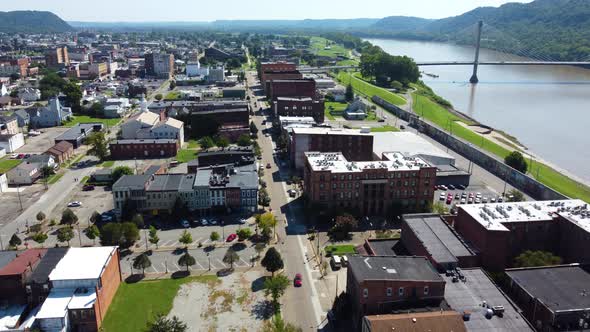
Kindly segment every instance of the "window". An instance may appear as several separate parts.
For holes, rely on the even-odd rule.
[[[424,289],[424,295],[428,295],[429,293],[429,286],[425,286]]]
[[[400,297],[404,295],[404,288],[402,287],[401,286],[398,290],[398,294]]]
[[[365,288],[363,290],[363,296],[364,298],[368,298],[368,290],[369,289]]]
[[[392,296],[392,288],[390,287],[388,287],[386,291],[387,296],[390,297]]]

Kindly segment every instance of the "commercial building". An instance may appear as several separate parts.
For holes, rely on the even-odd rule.
[[[268,94],[270,87],[270,83],[274,80],[298,80],[303,78],[303,76],[297,69],[295,63],[283,62],[262,62],[260,66],[260,70],[259,75],[261,84],[264,91]]]
[[[513,258],[527,250],[539,250],[552,252],[562,258],[565,262],[582,263],[590,262],[590,251],[586,250],[590,239],[590,212],[588,208],[588,204],[580,200],[562,200],[558,201],[545,201],[460,205],[454,223],[455,230],[478,252],[482,266],[493,271],[502,270],[510,266]]]
[[[309,202],[325,209],[348,209],[368,216],[385,215],[392,213],[394,209],[416,212],[423,211],[433,198],[433,185],[436,175],[435,168],[428,165],[421,159],[405,157],[400,153],[388,153],[388,161],[367,161],[359,162],[349,161],[340,153],[304,152],[307,162],[304,170],[305,192]]]
[[[209,68],[209,73],[207,77],[207,81],[212,83],[225,81],[225,69],[224,65],[219,67],[213,67]]]
[[[373,154],[372,150],[373,142],[373,135],[368,131],[362,131],[349,129],[335,128],[293,128],[289,149],[290,159],[293,167],[299,171],[303,170],[306,162],[304,153],[309,151],[328,152],[341,152],[348,161],[368,161],[373,160]]]
[[[0,268],[0,303],[14,305],[20,305],[27,304],[27,292],[25,286],[26,280],[31,274],[37,266],[38,263],[46,253],[48,249],[28,249],[16,256],[4,266]]]
[[[57,264],[66,254],[69,248],[59,247],[61,248],[48,248],[35,267],[27,277],[25,283],[25,289],[27,301],[30,308],[34,308],[43,303],[49,294],[51,289],[51,286],[49,276]]]
[[[465,268],[478,266],[477,255],[466,243],[444,220],[439,214],[406,214],[402,216],[401,237],[401,242],[410,255],[426,256],[430,261],[438,270],[443,272],[458,267]]]
[[[53,156],[56,162],[60,164],[68,160],[73,156],[74,152],[74,145],[67,141],[61,141],[53,146],[45,152],[45,154]]]
[[[209,75],[209,68],[207,67],[201,67],[200,63],[197,59],[197,61],[191,61],[187,62],[186,67],[186,73],[187,77],[191,78],[192,77],[205,77]]]
[[[354,324],[358,326],[364,316],[372,315],[387,314],[391,313],[395,310],[411,307],[439,306],[445,296],[445,280],[439,275],[426,258],[420,257],[399,256],[395,257],[367,256],[349,256],[346,289],[349,302],[352,306],[352,315]]]
[[[63,46],[65,47],[60,47],[53,49],[49,51],[45,54],[45,62],[47,67],[62,67],[67,66],[70,64],[67,47]]]
[[[54,139],[55,144],[65,141],[71,143],[74,148],[75,149],[79,148],[83,143],[86,138],[91,134],[95,132],[99,132],[104,129],[104,125],[101,123],[80,123],[75,126],[70,128],[66,131]]]
[[[402,314],[390,314],[370,316],[364,316],[362,323],[362,332],[385,332],[400,331],[417,332],[421,331],[438,332],[462,332],[467,331],[461,314],[454,311],[437,311],[435,312],[412,313]]]
[[[147,75],[162,78],[169,79],[174,73],[174,54],[156,53],[145,53],[145,67]]]
[[[267,94],[270,100],[274,100],[279,97],[302,97],[317,98],[316,91],[315,81],[312,79],[286,80],[279,80],[277,79],[270,82],[270,88]]]
[[[140,159],[159,158],[170,158],[176,156],[180,146],[179,141],[175,139],[122,139],[109,142],[109,148],[112,159],[127,160],[136,158]]]
[[[188,163],[188,173],[197,173],[199,168],[221,165],[240,165],[251,164],[255,162],[254,152],[252,147],[235,147],[231,146],[226,148],[211,148],[207,150],[199,152],[196,159]]]
[[[304,117],[313,117],[317,123],[324,123],[325,109],[323,100],[317,100],[307,97],[278,97],[273,103],[273,108],[275,117],[281,116]]]
[[[576,264],[533,268],[509,269],[505,271],[508,278],[507,286],[509,294],[523,311],[525,316],[538,331],[587,331],[590,327],[590,317],[589,313],[590,303],[590,274]]]

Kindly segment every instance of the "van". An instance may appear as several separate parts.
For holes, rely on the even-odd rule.
[[[340,269],[340,268],[342,264],[341,257],[337,255],[333,255],[335,256],[332,256],[331,261],[332,269],[335,270]]]
[[[344,267],[348,267],[348,259],[346,255],[343,255],[341,258],[342,262],[342,266]]]

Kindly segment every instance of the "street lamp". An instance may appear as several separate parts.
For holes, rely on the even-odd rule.
[[[210,272],[211,268],[211,264],[210,253],[207,253],[208,263],[209,264],[208,269]]]

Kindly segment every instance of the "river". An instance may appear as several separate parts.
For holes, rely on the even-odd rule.
[[[590,184],[590,70],[567,66],[480,66],[478,72],[480,83],[475,85],[469,83],[473,66],[423,66],[420,71],[440,76],[436,78],[424,75],[422,79],[439,95],[450,101],[457,110],[474,118],[480,122],[513,135],[534,154],[552,163]],[[366,39],[373,44],[377,45],[390,54],[411,56],[416,62],[436,61],[473,61],[475,51],[473,47],[443,43],[385,39]],[[507,61],[528,59],[482,48],[479,61]]]

